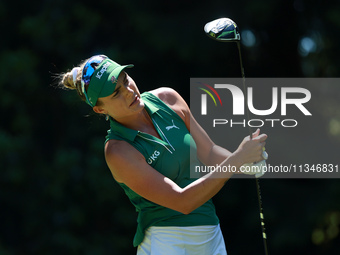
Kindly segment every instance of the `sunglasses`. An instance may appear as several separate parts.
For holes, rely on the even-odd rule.
[[[93,107],[92,103],[90,102],[85,88],[90,84],[91,78],[97,67],[100,63],[106,59],[107,59],[107,56],[103,55],[97,55],[92,57],[85,63],[82,73],[81,80],[81,86],[82,92],[85,96],[87,103]]]

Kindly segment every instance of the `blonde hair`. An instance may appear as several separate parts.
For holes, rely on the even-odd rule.
[[[86,98],[83,92],[82,93],[81,82],[81,77],[83,68],[87,60],[85,60],[79,65],[81,66],[74,67],[72,70],[60,75],[60,79],[59,86],[64,89],[67,89],[76,90],[78,94],[83,101],[86,101]],[[84,88],[87,90],[87,87]]]
[[[81,99],[86,102],[86,97],[82,91],[81,80],[82,72],[84,67],[86,63],[89,59],[85,59],[87,60],[82,61],[79,66],[74,67],[72,70],[60,75],[59,82],[59,87],[66,89],[76,90]],[[102,102],[98,98],[96,105],[97,106],[103,105],[102,104]],[[87,86],[86,84],[85,89],[87,92],[88,84]]]

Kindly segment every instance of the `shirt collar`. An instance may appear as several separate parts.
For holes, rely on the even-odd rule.
[[[110,130],[112,133],[121,137],[128,140],[133,141],[139,132],[139,131],[132,129],[126,127],[121,124],[113,119],[114,118],[110,118],[110,126],[111,130]],[[145,100],[143,100],[145,107],[146,111],[151,115],[152,115],[158,111],[159,109],[158,107]]]

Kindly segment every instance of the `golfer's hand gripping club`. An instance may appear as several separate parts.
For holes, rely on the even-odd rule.
[[[251,175],[255,175],[256,178],[260,178],[261,177],[265,174],[267,166],[266,163],[267,158],[268,160],[268,155],[263,146],[263,148],[262,154],[263,160],[261,161],[252,163],[248,163],[243,165],[242,164],[241,171],[243,174]]]

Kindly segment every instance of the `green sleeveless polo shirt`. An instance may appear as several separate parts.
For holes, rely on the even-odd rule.
[[[144,102],[146,110],[150,116],[157,131],[162,139],[160,139],[148,134],[127,128],[117,122],[111,118],[110,123],[110,129],[106,138],[106,142],[111,139],[124,140],[133,146],[144,156],[147,163],[159,172],[173,181],[182,188],[196,180],[190,177],[190,168],[194,169],[195,166],[199,164],[196,154],[196,145],[182,119],[170,108],[161,100],[149,92],[146,92],[140,95]],[[138,213],[137,224],[137,230],[132,244],[136,247],[144,240],[144,233],[147,228],[151,226],[188,226],[211,225],[216,225],[220,222],[215,212],[215,208],[211,200],[187,215],[181,213],[154,203],[140,196],[123,183],[118,183],[123,189]]]

